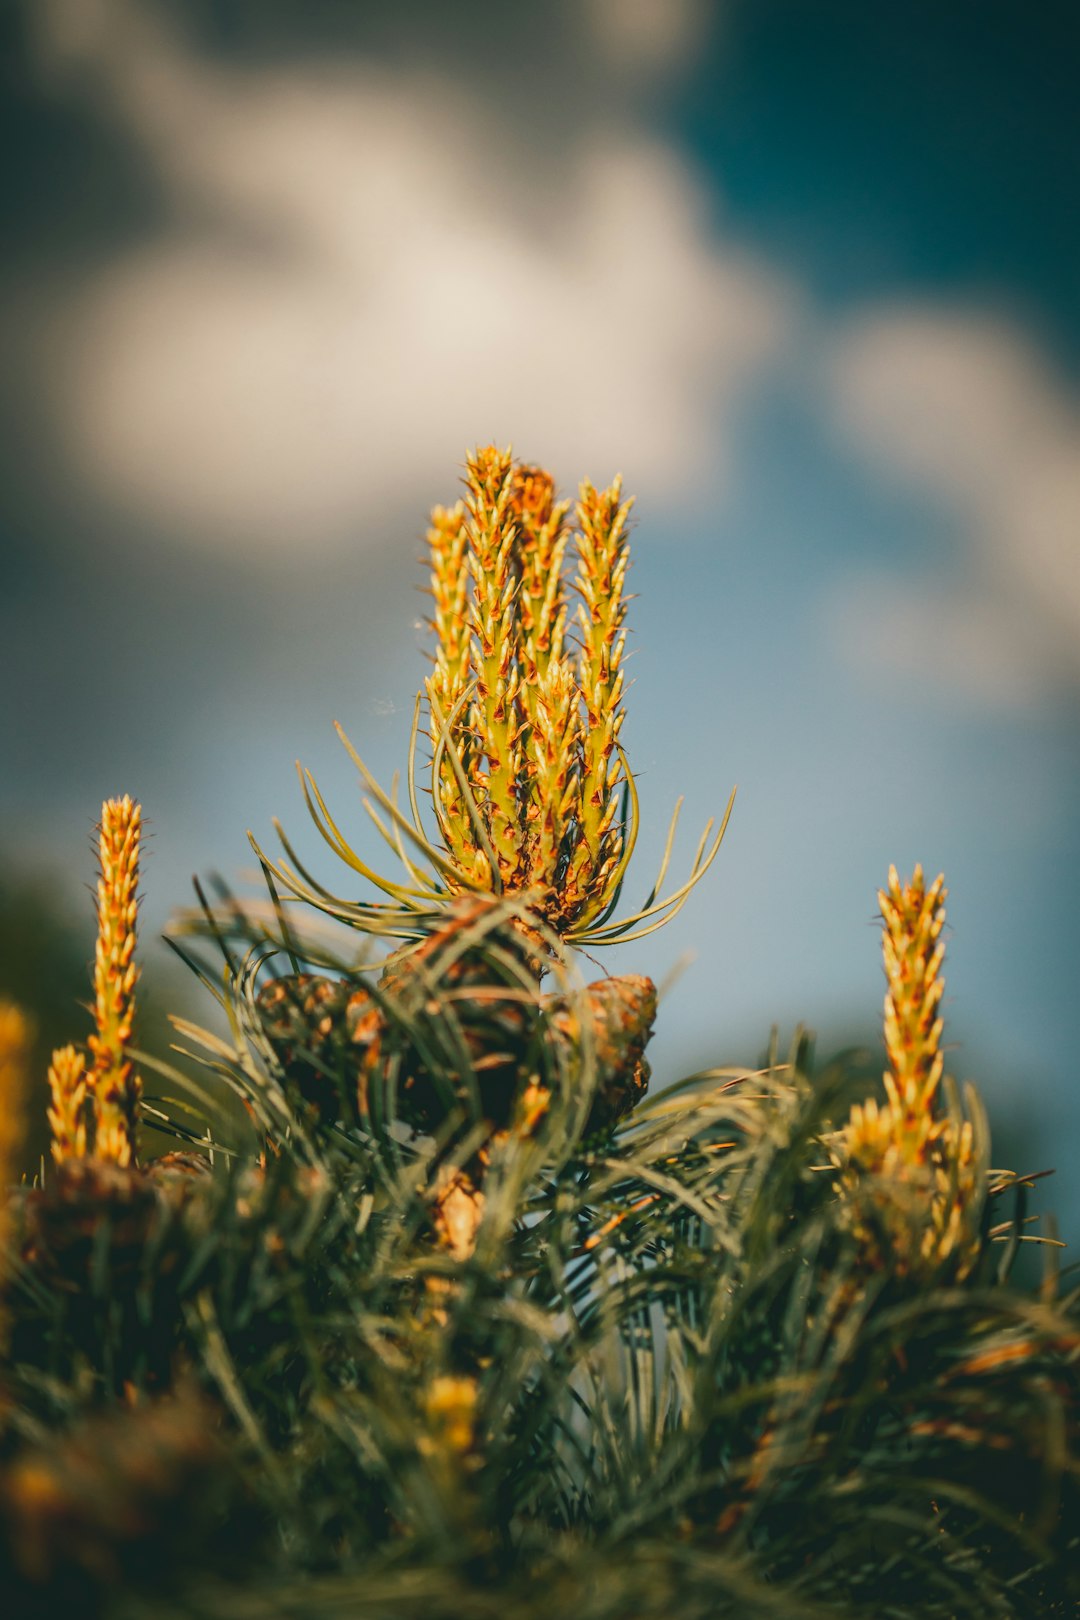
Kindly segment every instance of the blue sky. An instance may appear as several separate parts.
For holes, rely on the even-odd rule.
[[[716,867],[672,928],[604,961],[663,977],[687,950],[697,957],[669,992],[654,1045],[658,1079],[707,1062],[753,1059],[773,1023],[814,1025],[823,1043],[874,1038],[882,994],[874,898],[891,862],[945,870],[951,891],[947,1005],[957,1075],[983,1079],[996,1117],[1059,1175],[1054,1200],[1067,1226],[1080,1218],[1080,1186],[1065,1149],[1080,1124],[1072,1041],[1080,855],[1080,357],[1076,28],[1055,9],[1007,5],[703,4],[688,0],[553,1],[511,16],[492,4],[371,8],[350,32],[333,7],[42,3],[21,13],[3,99],[11,167],[4,275],[4,470],[0,812],[6,861],[86,878],[87,830],[103,795],[138,793],[156,830],[144,912],[149,931],[185,900],[189,873],[247,865],[244,828],[303,820],[291,762],[302,754],[343,805],[359,797],[329,726],[336,717],[384,778],[403,761],[412,697],[423,674],[419,553],[426,508],[453,495],[465,446],[492,438],[549,463],[565,487],[621,469],[637,494],[629,745],[647,813],[638,883],[645,889],[676,793],[686,792],[687,836],[740,785],[736,813]]]

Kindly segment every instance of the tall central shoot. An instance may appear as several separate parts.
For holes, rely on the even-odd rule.
[[[568,609],[564,562],[570,536],[568,502],[556,502],[552,478],[542,469],[515,464],[510,452],[488,447],[467,459],[466,498],[452,510],[436,508],[428,534],[437,652],[427,687],[435,761],[435,798],[441,833],[465,886],[531,892],[540,915],[560,934],[590,924],[607,909],[617,892],[625,836],[618,804],[625,775],[617,746],[621,726],[630,502],[622,499],[619,479],[601,493],[583,483],[577,508],[576,575],[578,648],[566,649]]]
[[[489,445],[467,457],[464,500],[434,510],[427,536],[436,645],[431,672],[417,701],[408,771],[409,813],[381,788],[341,728],[337,729],[363,780],[365,810],[405,867],[404,882],[378,872],[354,849],[334,819],[310,771],[298,766],[307,805],[320,835],[347,867],[382,891],[382,901],[333,894],[304,868],[279,827],[286,859],[272,860],[251,840],[264,868],[286,894],[344,921],[414,942],[426,937],[447,903],[463,895],[509,898],[511,911],[527,912],[552,943],[593,946],[641,938],[673,918],[717,854],[732,809],[733,794],[719,825],[707,822],[685,881],[664,891],[681,802],[676,804],[657,878],[639,910],[613,916],[637,837],[639,818],[636,785],[622,750],[630,500],[623,498],[620,478],[603,491],[584,481],[572,519],[549,474]],[[431,748],[431,793],[437,836],[422,815],[416,784],[416,756],[425,695]]]

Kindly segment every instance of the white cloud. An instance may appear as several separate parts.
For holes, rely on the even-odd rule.
[[[777,277],[714,239],[704,195],[674,152],[640,134],[584,128],[555,200],[539,185],[535,210],[525,205],[529,177],[504,156],[495,114],[472,103],[449,81],[358,62],[241,71],[199,58],[151,23],[152,13],[103,4],[101,30],[59,34],[156,164],[175,206],[174,226],[110,262],[64,312],[68,341],[52,372],[53,408],[74,466],[112,500],[209,543],[332,545],[402,506],[410,491],[455,467],[468,443],[493,437],[549,462],[568,480],[624,469],[636,489],[664,496],[722,473],[724,428],[746,385],[774,350],[793,298]]]
[[[712,0],[660,0],[586,0],[586,9],[597,41],[614,64],[630,71],[655,75],[659,72],[680,67],[701,44],[709,30],[715,28],[721,7]]]
[[[834,349],[831,377],[836,418],[848,441],[880,467],[942,499],[960,520],[967,539],[968,578],[954,591],[896,580],[880,589],[875,629],[859,638],[861,654],[896,667],[926,671],[928,657],[969,690],[993,702],[1023,703],[1080,674],[1080,409],[1029,340],[1010,324],[973,315],[908,307],[882,310],[847,329]],[[831,609],[830,624],[850,619],[851,586]]]
[[[916,690],[919,701],[930,704],[944,683],[968,701],[1006,711],[1027,709],[1044,699],[1050,690],[1071,678],[1070,664],[1062,649],[1054,650],[1040,637],[1038,622],[982,583],[943,586],[938,577],[902,578],[884,569],[867,570],[833,588],[825,597],[823,623],[830,645],[842,658],[860,670],[875,671],[886,680],[899,675]]]

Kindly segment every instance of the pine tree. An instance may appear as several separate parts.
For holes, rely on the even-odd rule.
[[[584,981],[580,951],[645,937],[676,913],[717,856],[731,810],[704,830],[685,880],[667,887],[678,809],[655,884],[635,911],[619,910],[639,825],[636,784],[622,745],[630,506],[618,483],[560,502],[549,474],[490,446],[468,458],[463,500],[434,512],[428,537],[436,655],[413,718],[405,807],[375,781],[349,742],[369,816],[397,862],[387,877],[350,845],[309,771],[300,780],[316,828],[350,876],[341,896],[313,874],[283,832],[279,856],[254,845],[267,883],[261,902],[222,895],[179,921],[173,942],[219,1004],[222,1034],[175,1020],[180,1048],[203,1062],[204,1084],[135,1045],[139,807],[122,798],[102,807],[93,1020],[85,1051],[61,1047],[49,1066],[51,1162],[0,1211],[5,1254],[0,1440],[0,1576],[17,1612],[144,1616],[583,1617],[1070,1615],[1076,1604],[1078,1296],[1061,1288],[1052,1241],[1036,1292],[1012,1284],[1032,1178],[990,1168],[989,1131],[976,1093],[945,1076],[941,1021],[945,884],[891,874],[883,892],[886,1069],[880,1094],[861,1094],[849,1059],[815,1070],[806,1036],[756,1070],[716,1068],[651,1093],[646,1049],[658,1009],[655,985],[641,974]],[[16,1009],[0,1009],[0,1160],[13,1181],[29,1036]],[[139,1120],[172,1130],[176,1151],[141,1162]]]

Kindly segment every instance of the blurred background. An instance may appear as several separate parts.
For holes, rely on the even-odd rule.
[[[249,870],[248,827],[269,841],[274,813],[311,849],[292,765],[301,756],[362,848],[375,855],[335,718],[384,781],[404,762],[413,697],[425,671],[421,553],[426,509],[455,495],[465,448],[494,439],[552,467],[566,489],[620,472],[637,497],[628,753],[639,776],[646,822],[633,893],[647,890],[676,794],[688,799],[681,859],[737,781],[737,808],[717,865],[670,929],[603,961],[663,977],[693,952],[662,1008],[653,1062],[659,1081],[711,1062],[755,1060],[773,1023],[815,1027],[821,1048],[876,1039],[882,992],[875,895],[891,863],[945,870],[951,891],[947,1007],[954,1073],[984,1085],[1001,1161],[1059,1170],[1044,1200],[1080,1231],[1080,1091],[1075,1062],[1080,864],[1080,13],[995,0],[911,0],[901,9],[843,0],[218,0],[7,0],[2,16],[3,261],[0,306],[0,986],[35,1004],[47,1039],[80,1037],[92,928],[90,832],[103,796],[140,796],[154,833],[145,867],[144,941],[154,1007],[192,1000],[154,941],[196,872]]]

